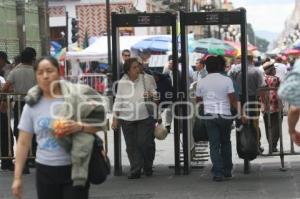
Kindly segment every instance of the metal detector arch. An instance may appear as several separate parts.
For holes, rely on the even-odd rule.
[[[176,32],[176,27],[177,17],[176,13],[144,13],[126,14],[112,13],[112,50],[113,82],[119,81],[120,77],[120,68],[118,67],[120,58],[119,41],[119,32],[118,28],[123,27],[148,27],[167,26],[172,28],[172,52],[174,68],[173,74],[174,82],[173,88],[175,93],[179,92],[178,65],[178,52]],[[120,130],[114,130],[114,175],[122,175],[121,149],[121,137]],[[175,170],[176,175],[180,174],[180,135],[179,133],[180,129],[180,125],[178,120],[174,118],[174,140]],[[175,113],[177,114],[179,108],[175,108]],[[174,101],[179,100],[175,97]]]
[[[241,8],[233,11],[226,11],[218,12],[220,11],[206,12],[195,12],[187,13],[183,11],[180,12],[180,20],[181,42],[182,72],[181,88],[185,95],[183,101],[188,101],[189,92],[188,79],[187,46],[187,39],[186,35],[187,31],[187,26],[196,25],[240,25],[241,29],[241,55],[242,77],[242,100],[241,98],[242,105],[248,101],[247,80],[247,45],[246,26],[247,22],[246,17],[246,10],[243,8]],[[190,172],[191,149],[192,149],[190,138],[191,132],[191,126],[186,118],[183,122],[183,142],[184,164],[184,173],[187,174]],[[245,159],[244,164],[244,171],[247,172],[249,171],[249,161]],[[183,115],[188,115],[188,107],[184,105],[183,110]]]

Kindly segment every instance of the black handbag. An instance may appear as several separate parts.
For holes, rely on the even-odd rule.
[[[88,179],[91,184],[100,184],[104,182],[109,174],[110,174],[111,167],[109,158],[107,156],[104,152],[103,145],[103,141],[97,136],[95,136],[95,140],[93,146],[92,152],[89,164]]]
[[[258,149],[257,136],[256,130],[254,126],[253,127],[252,123],[244,125],[241,131],[237,132],[236,136],[237,140],[237,152],[239,157],[243,159],[249,160],[253,160],[257,157],[258,153]]]
[[[200,108],[199,109],[199,113],[198,117],[196,117],[194,122],[193,129],[193,137],[195,142],[204,141],[208,141],[208,134],[207,129],[205,125],[205,121],[204,120],[199,118],[199,116],[203,116],[204,114],[203,107],[202,107]]]

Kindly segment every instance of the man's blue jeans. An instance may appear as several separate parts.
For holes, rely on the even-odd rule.
[[[223,115],[215,114],[213,118],[211,119],[206,119],[205,122],[208,134],[210,146],[210,153],[211,159],[213,166],[213,170],[214,176],[223,177],[224,175],[226,176],[231,175],[232,165],[232,152],[230,136],[231,132],[231,128],[232,120],[222,116]],[[211,116],[213,115],[208,115]]]

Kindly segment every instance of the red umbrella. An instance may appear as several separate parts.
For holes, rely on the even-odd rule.
[[[286,49],[284,52],[284,54],[289,55],[300,55],[300,50],[298,49]]]

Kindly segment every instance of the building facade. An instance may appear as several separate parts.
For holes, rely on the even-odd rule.
[[[66,33],[66,12],[68,12],[69,19],[68,22],[68,36],[69,44],[72,43],[71,38],[72,33],[71,30],[71,19],[74,18],[78,21],[79,31],[79,38],[78,40],[79,46],[82,46],[86,33],[90,37],[97,37],[106,34],[107,30],[106,15],[106,7],[105,0],[75,0],[71,1],[63,0],[49,0],[49,14],[50,36],[51,40],[60,40],[63,36],[62,32]],[[144,1],[128,0],[110,0],[110,6],[111,12],[128,13],[138,11],[145,12],[159,12],[165,10],[166,6],[162,4],[162,1],[154,1],[148,0]],[[124,28],[120,28],[121,35],[135,35],[158,34],[166,34],[168,29],[160,27],[140,28]]]
[[[106,7],[105,0],[100,1],[98,0],[79,0],[75,1],[53,0],[49,0],[49,16],[50,36],[51,40],[58,40],[66,34],[66,26],[67,22],[66,17],[66,12],[68,12],[68,39],[69,37],[68,43],[72,43],[71,38],[72,18],[77,20],[79,30],[78,31],[78,43],[82,44],[86,33],[89,37],[96,36],[100,36],[107,32],[106,13]],[[110,6],[111,12],[122,12],[125,10],[131,10],[132,4],[127,1],[118,1],[109,1],[111,2]],[[130,32],[127,34],[132,34],[132,30],[125,29],[124,32]]]
[[[0,50],[8,53],[9,59],[11,59],[18,54],[24,47],[29,46],[35,48],[40,56],[41,43],[40,39],[39,20],[37,1],[35,0],[20,1],[10,0],[0,0]]]
[[[280,35],[275,45],[275,47],[279,48],[280,49],[284,49],[288,47],[292,47],[293,43],[297,40],[300,39],[300,0],[295,0],[295,7],[291,16],[286,20],[284,29]]]

